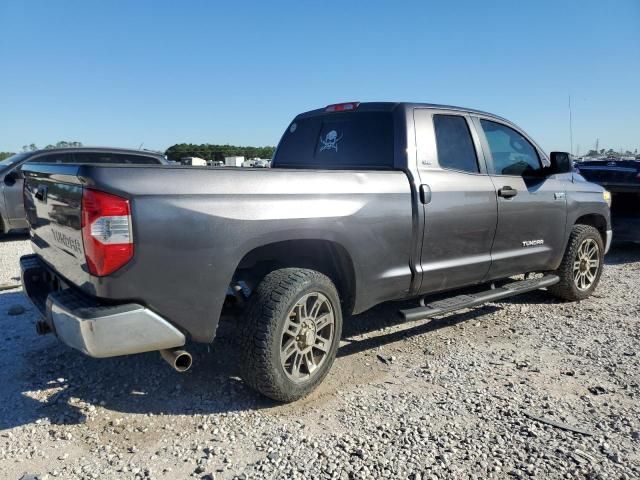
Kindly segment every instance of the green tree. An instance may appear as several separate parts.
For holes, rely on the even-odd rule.
[[[16,153],[12,152],[0,152],[0,161],[1,161],[9,157],[14,155]]]
[[[81,147],[83,146],[82,142],[74,141],[60,141],[55,144],[56,145],[50,144],[43,148],[46,148],[44,149],[62,148],[77,147]]]
[[[76,141],[59,141],[55,144],[49,144],[44,147],[44,149],[62,148],[77,147],[81,147],[83,146],[82,142]],[[39,149],[37,145],[33,143],[23,146],[22,149],[23,152],[35,151]]]
[[[272,158],[275,148],[271,146],[260,147],[207,144],[187,144],[183,143],[174,145],[168,148],[165,153],[168,159],[178,161],[183,158],[192,156],[201,158],[211,161],[224,161],[224,157],[235,156],[243,156],[248,159],[251,158]]]

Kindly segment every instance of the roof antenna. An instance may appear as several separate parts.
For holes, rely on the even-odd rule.
[[[140,149],[141,151],[144,144],[144,142],[142,142],[139,147],[139,151]]]

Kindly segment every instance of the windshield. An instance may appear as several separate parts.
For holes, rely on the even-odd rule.
[[[0,169],[3,169],[5,167],[10,166],[19,162],[23,159],[28,156],[28,153],[19,153],[0,161]]]
[[[350,112],[330,113],[295,120],[284,133],[271,165],[276,168],[360,169],[392,169],[394,164],[394,153],[393,120],[390,112]]]

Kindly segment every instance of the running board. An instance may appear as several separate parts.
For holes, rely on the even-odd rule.
[[[433,302],[422,307],[400,310],[400,315],[407,321],[412,321],[421,320],[467,308],[475,307],[488,302],[501,300],[513,296],[553,285],[559,282],[559,277],[555,275],[548,275],[539,278],[517,281],[506,284],[500,287],[481,292],[470,294],[465,294]]]

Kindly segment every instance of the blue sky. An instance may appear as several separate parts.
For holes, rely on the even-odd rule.
[[[221,2],[207,1],[58,1],[0,0],[0,150],[16,150],[28,142],[43,145],[61,140],[78,140],[86,144],[163,149],[177,142],[274,145],[294,114],[338,101],[406,100],[461,105],[498,113],[518,123],[547,150],[569,150],[568,95],[573,99],[574,150],[587,151],[599,137],[601,148],[640,148],[640,0],[432,1]]]

